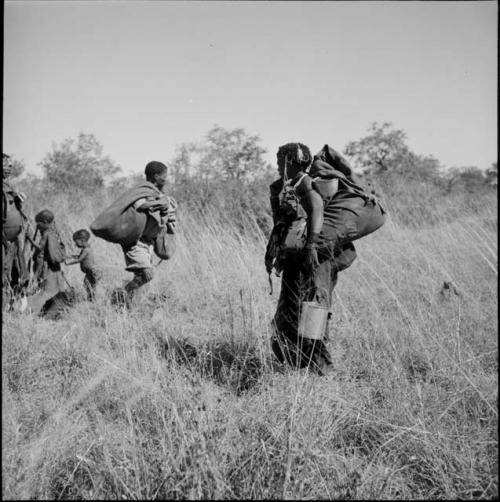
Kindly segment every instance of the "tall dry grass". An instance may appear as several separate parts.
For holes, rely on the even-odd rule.
[[[239,232],[228,216],[207,213],[202,217],[180,210],[177,255],[156,268],[156,277],[131,311],[116,311],[107,301],[108,292],[127,278],[119,247],[94,239],[93,245],[106,271],[96,304],[80,303],[59,322],[13,313],[3,316],[3,433],[2,450],[3,497],[48,499],[211,498],[477,499],[498,497],[497,233],[496,199],[485,199],[483,209],[448,222],[402,226],[396,210],[382,229],[356,243],[359,259],[338,278],[329,345],[336,373],[324,378],[282,367],[272,359],[269,346],[270,325],[278,295],[278,281],[271,297],[263,264],[265,237],[251,216]],[[53,206],[68,238],[74,229],[88,226],[100,205],[83,201],[76,212],[74,196],[59,196]],[[66,267],[69,282],[78,286],[83,278],[76,267]]]

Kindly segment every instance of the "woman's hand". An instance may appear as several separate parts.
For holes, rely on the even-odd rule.
[[[319,263],[316,246],[315,244],[307,244],[304,250],[304,269],[306,273],[310,274],[314,274],[319,266]]]

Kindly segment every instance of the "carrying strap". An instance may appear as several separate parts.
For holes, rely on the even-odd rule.
[[[308,176],[306,172],[305,174],[301,176],[297,182],[293,185],[293,189],[296,190],[306,176]]]

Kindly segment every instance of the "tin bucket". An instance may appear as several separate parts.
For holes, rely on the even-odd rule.
[[[320,340],[324,337],[328,315],[328,308],[319,304],[316,302],[302,302],[301,313],[300,311],[298,330],[298,335],[305,338]]]

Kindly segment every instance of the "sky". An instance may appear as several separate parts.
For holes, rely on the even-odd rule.
[[[28,172],[40,175],[39,163],[53,145],[82,132],[95,135],[109,157],[121,166],[125,174],[142,172],[148,160],[170,161],[180,143],[201,142],[215,124],[228,129],[240,128],[261,138],[261,144],[267,151],[266,160],[273,164],[279,145],[299,140],[316,153],[326,143],[341,151],[348,142],[366,136],[371,122],[388,122],[407,133],[409,147],[417,154],[434,156],[446,167],[475,166],[485,169],[497,160],[497,1],[422,2],[244,1],[6,1],[4,7],[3,151],[24,162]]]

